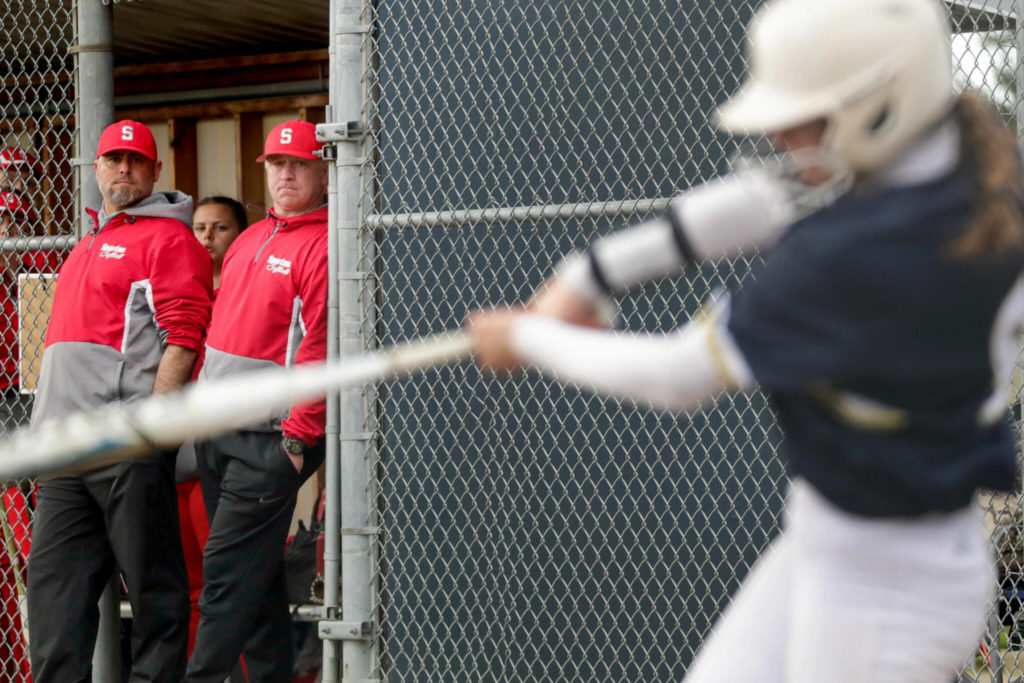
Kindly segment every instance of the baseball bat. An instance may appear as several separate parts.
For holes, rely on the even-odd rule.
[[[196,384],[176,392],[152,396],[129,404],[108,404],[97,409],[47,421],[31,429],[19,429],[0,443],[0,480],[11,481],[41,475],[49,477],[93,469],[158,450],[175,448],[188,439],[207,439],[271,419],[295,403],[317,399],[333,391],[395,377],[460,360],[472,353],[472,337],[460,330],[428,336],[358,356],[351,356],[327,363],[288,368],[274,368]]]

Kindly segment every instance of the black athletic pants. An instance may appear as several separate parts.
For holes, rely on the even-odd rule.
[[[306,451],[302,471],[298,473],[282,447],[280,432],[238,432],[196,445],[200,479],[210,521],[210,535],[204,551],[204,585],[199,604],[200,618],[194,649],[185,680],[195,683],[222,683],[232,670],[240,654],[244,656],[249,683],[290,683],[293,663],[291,624],[283,571],[283,551],[300,486],[324,460],[324,443]]]
[[[181,545],[174,474],[173,454],[161,454],[115,465],[80,476],[60,478],[40,483],[33,525],[27,589],[32,676],[35,683],[74,683],[91,680],[91,666],[99,618],[97,603],[113,572],[119,568],[124,578],[133,611],[131,646],[133,663],[131,681],[179,682],[184,674],[187,653],[189,589]]]

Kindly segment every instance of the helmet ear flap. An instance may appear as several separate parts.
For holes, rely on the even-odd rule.
[[[892,113],[890,103],[885,103],[879,110],[872,121],[867,128],[870,133],[877,133],[883,129],[888,123],[892,121]]]
[[[908,111],[907,102],[893,91],[900,85],[897,81],[892,80],[857,101],[849,102],[828,117],[834,124],[834,136],[826,142],[829,147],[849,161],[853,167],[859,170],[870,170],[876,168],[890,158],[918,132],[926,129],[925,120],[915,120],[918,112]]]

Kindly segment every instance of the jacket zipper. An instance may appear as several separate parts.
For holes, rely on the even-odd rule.
[[[275,225],[274,229],[268,238],[264,242],[260,247],[254,256],[253,263],[257,263],[262,252],[265,247],[277,233],[279,229],[283,224],[279,219],[275,217]]]
[[[91,250],[96,237],[103,228],[100,227],[97,219],[93,218],[91,220],[94,227],[90,232],[90,240],[87,249]],[[102,227],[106,227],[112,224],[113,220],[109,220],[106,226]]]
[[[90,240],[88,245],[87,250],[91,250],[96,237],[101,229],[98,224],[98,220],[92,218],[93,228],[90,232]]]

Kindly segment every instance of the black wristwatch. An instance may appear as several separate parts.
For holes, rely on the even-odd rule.
[[[286,453],[292,456],[303,456],[306,450],[306,446],[303,440],[287,436],[283,436],[282,441],[282,446]]]

